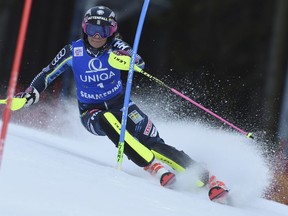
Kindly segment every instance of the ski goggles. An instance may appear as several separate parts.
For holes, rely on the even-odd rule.
[[[111,33],[110,26],[96,25],[89,23],[85,23],[83,26],[83,30],[89,37],[93,37],[97,35],[96,34],[100,35],[101,38],[105,38],[109,37]]]

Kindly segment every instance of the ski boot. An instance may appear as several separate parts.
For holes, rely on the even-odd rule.
[[[153,162],[148,165],[149,166],[144,167],[144,170],[149,172],[152,176],[156,176],[156,177],[160,178],[160,182],[161,186],[168,186],[172,184],[176,179],[176,178],[175,174],[169,171],[159,162],[154,162],[153,160]]]
[[[209,184],[209,194],[208,192],[209,198],[210,200],[216,202],[224,204],[228,204],[228,193],[229,191],[226,186],[224,182],[216,179],[216,176],[212,175],[209,179],[208,186]]]

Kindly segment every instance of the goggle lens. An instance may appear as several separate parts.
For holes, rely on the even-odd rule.
[[[88,36],[93,37],[97,35],[95,34],[99,34],[101,38],[106,38],[110,36],[110,28],[109,26],[95,25],[90,23],[86,23],[86,25],[84,31]]]

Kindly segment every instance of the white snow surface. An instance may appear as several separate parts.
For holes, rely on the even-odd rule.
[[[59,127],[57,132],[45,129],[28,128],[18,123],[13,123],[9,125],[0,174],[0,216],[102,216],[127,215],[148,216],[158,215],[173,216],[177,215],[206,216],[288,216],[288,207],[284,205],[263,198],[263,194],[269,185],[271,176],[267,163],[262,155],[261,150],[254,142],[239,134],[212,129],[198,123],[183,121],[171,121],[153,120],[165,141],[179,149],[183,150],[194,159],[204,164],[215,175],[226,183],[230,190],[230,195],[233,201],[233,206],[224,205],[212,202],[208,198],[207,188],[198,189],[193,186],[193,175],[188,172],[179,174],[176,188],[170,189],[161,187],[159,181],[134,164],[125,157],[120,171],[116,169],[116,160],[117,150],[107,137],[98,137],[88,133],[83,127],[74,111],[69,114],[69,121],[65,120],[62,125],[53,121],[49,124]]]

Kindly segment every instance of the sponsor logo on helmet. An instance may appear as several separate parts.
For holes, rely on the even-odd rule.
[[[105,12],[102,10],[97,10],[96,14],[97,13],[99,15],[103,15]]]
[[[91,16],[87,18],[87,21],[94,20],[101,20],[109,22],[107,21],[109,21],[108,18],[101,16]]]

